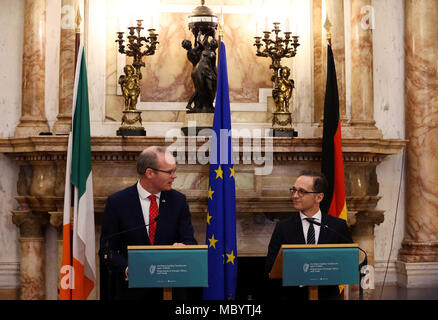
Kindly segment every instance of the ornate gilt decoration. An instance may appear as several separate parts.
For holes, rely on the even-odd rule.
[[[125,74],[120,76],[118,82],[121,87],[124,100],[124,107],[121,126],[117,132],[117,135],[128,136],[143,136],[147,133],[142,126],[141,111],[137,110],[136,107],[140,91],[140,81],[142,78],[141,67],[146,67],[142,59],[145,56],[153,55],[156,51],[158,34],[155,33],[155,29],[148,29],[149,36],[145,37],[141,35],[142,27],[142,20],[137,20],[137,27],[129,27],[129,35],[127,35],[128,42],[126,47],[123,43],[125,41],[123,38],[124,32],[118,32],[118,39],[114,41],[118,42],[119,52],[133,58],[133,65],[126,65],[124,69]]]
[[[274,131],[287,132],[292,136],[294,132],[292,125],[292,117],[289,108],[289,103],[294,86],[294,82],[290,77],[290,68],[281,65],[281,58],[290,58],[295,56],[299,45],[298,40],[298,36],[291,36],[292,32],[287,31],[283,32],[284,38],[280,34],[280,23],[275,22],[273,31],[264,31],[264,37],[256,36],[254,46],[257,47],[256,55],[262,57],[270,57],[272,62],[269,68],[274,71],[271,78],[274,88],[272,94],[275,104],[275,110],[273,116],[272,124]],[[273,36],[271,39],[271,32]]]

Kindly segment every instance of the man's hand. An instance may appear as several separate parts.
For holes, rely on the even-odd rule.
[[[185,244],[183,243],[178,243],[176,242],[172,245],[175,246],[185,246]]]

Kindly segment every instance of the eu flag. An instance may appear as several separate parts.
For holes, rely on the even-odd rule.
[[[204,299],[215,300],[235,299],[237,268],[236,223],[235,178],[233,163],[229,93],[225,45],[221,41],[219,54],[218,79],[212,136],[210,150],[210,162],[207,219],[206,242],[208,246],[208,273],[209,287],[204,289]]]

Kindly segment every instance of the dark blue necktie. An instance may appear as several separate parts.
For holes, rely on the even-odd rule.
[[[312,222],[314,221],[314,218],[305,218],[309,223],[310,224],[309,227],[307,234],[307,244],[315,244],[315,230]]]

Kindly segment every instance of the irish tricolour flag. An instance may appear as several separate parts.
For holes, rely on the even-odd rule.
[[[73,102],[73,118],[71,130],[69,134],[66,170],[66,176],[64,200],[63,237],[63,250],[60,285],[60,292],[59,299],[64,300],[83,300],[88,298],[95,285],[96,279],[95,248],[95,235],[94,212],[92,182],[90,124],[87,77],[84,48],[81,44],[78,56],[75,79]],[[73,231],[71,224],[73,222]]]

